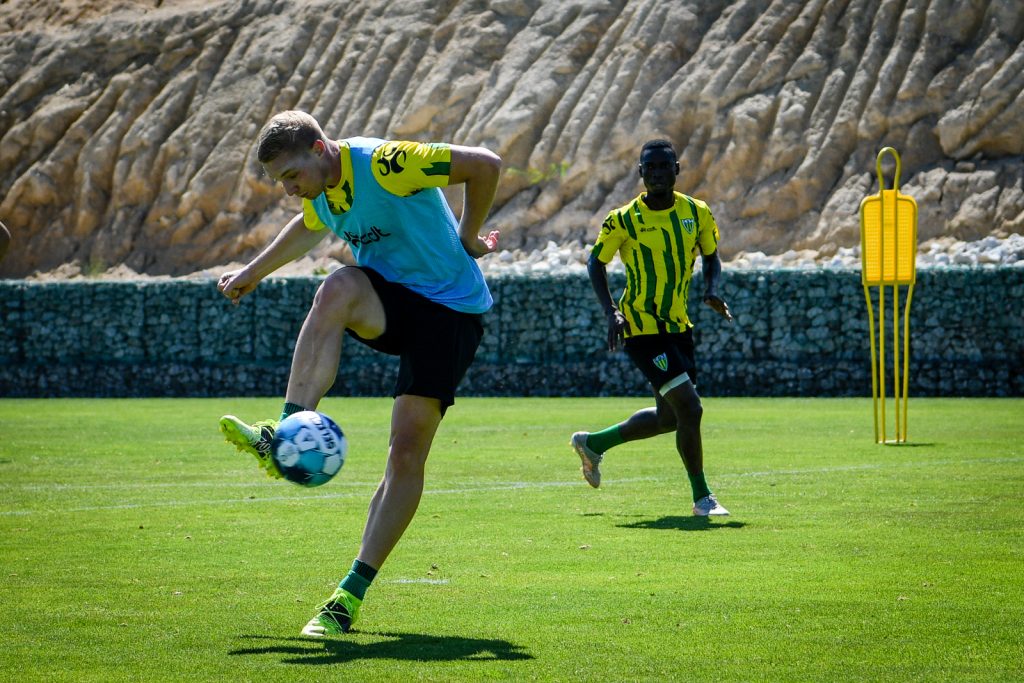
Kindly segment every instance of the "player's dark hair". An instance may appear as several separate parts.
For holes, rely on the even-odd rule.
[[[304,112],[291,110],[275,115],[260,131],[257,146],[257,158],[260,163],[267,163],[274,160],[282,153],[300,150],[308,150],[314,142],[324,137],[321,128],[312,116]]]
[[[663,149],[669,151],[674,157],[678,157],[671,142],[665,139],[655,139],[649,141],[644,144],[640,153],[641,158],[646,151],[657,149]]]

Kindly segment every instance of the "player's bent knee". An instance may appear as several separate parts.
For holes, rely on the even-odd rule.
[[[386,325],[386,316],[383,305],[376,290],[368,277],[361,269],[354,267],[343,267],[330,275],[322,282],[314,298],[311,314],[319,321],[331,324],[341,324],[366,339],[373,339],[383,333]]]
[[[357,296],[361,283],[361,275],[357,270],[347,267],[343,267],[326,277],[318,289],[315,300],[325,304],[335,304],[339,302],[346,302]]]
[[[328,276],[319,287],[313,301],[313,309],[318,312],[333,317],[350,314],[364,292],[364,288],[370,286],[366,276],[356,268],[343,267]]]
[[[695,402],[685,401],[674,406],[675,423],[672,429],[677,430],[681,428],[690,429],[699,426],[702,418],[703,409],[699,401]]]

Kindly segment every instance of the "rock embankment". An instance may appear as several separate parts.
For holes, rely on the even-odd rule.
[[[638,147],[647,139],[667,136],[681,151],[680,189],[706,200],[728,232],[732,255],[812,250],[831,256],[858,244],[857,204],[876,189],[875,155],[889,145],[903,153],[902,189],[919,201],[921,240],[948,237],[967,242],[1024,232],[1024,45],[1020,0],[941,1],[861,0],[790,2],[786,0],[516,0],[421,2],[294,0],[148,2],[125,0],[13,0],[0,5],[0,214],[14,235],[10,253],[0,264],[0,277],[20,277],[73,264],[90,273],[121,267],[149,275],[179,275],[251,258],[298,207],[262,176],[253,157],[253,137],[271,114],[290,107],[311,110],[336,137],[358,134],[486,145],[501,154],[506,166],[491,223],[502,228],[506,247],[528,255],[548,244],[585,244],[602,216],[640,191],[635,168]]]

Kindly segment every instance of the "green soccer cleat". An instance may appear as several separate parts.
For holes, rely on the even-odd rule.
[[[329,635],[338,635],[349,632],[357,620],[362,601],[346,590],[339,587],[329,599],[319,607],[319,613],[311,619],[302,630],[302,635],[319,638]]]
[[[225,415],[219,420],[220,431],[228,442],[236,446],[238,450],[248,453],[256,457],[261,468],[265,470],[268,476],[275,478],[282,478],[281,474],[275,465],[271,456],[271,444],[279,421],[273,420],[263,420],[250,425],[232,415]]]

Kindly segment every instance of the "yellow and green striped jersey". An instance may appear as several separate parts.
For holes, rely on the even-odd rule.
[[[618,306],[630,324],[625,336],[681,332],[692,326],[687,314],[687,304],[694,263],[698,253],[712,254],[717,248],[720,233],[706,202],[675,192],[675,205],[668,210],[656,211],[650,209],[640,195],[628,204],[610,212],[604,222],[592,253],[598,260],[607,265],[617,252],[626,268],[626,285]]]
[[[422,189],[448,186],[450,172],[451,150],[447,143],[422,143],[406,141],[389,141],[373,150],[371,161],[374,179],[383,188],[396,196],[405,197],[414,194]],[[341,177],[338,184],[325,190],[327,200],[332,212],[339,214],[349,211],[355,199],[355,192],[350,148],[346,140],[339,140],[340,150]],[[308,229],[319,230],[326,227],[317,217],[311,201],[303,199],[304,224]]]

